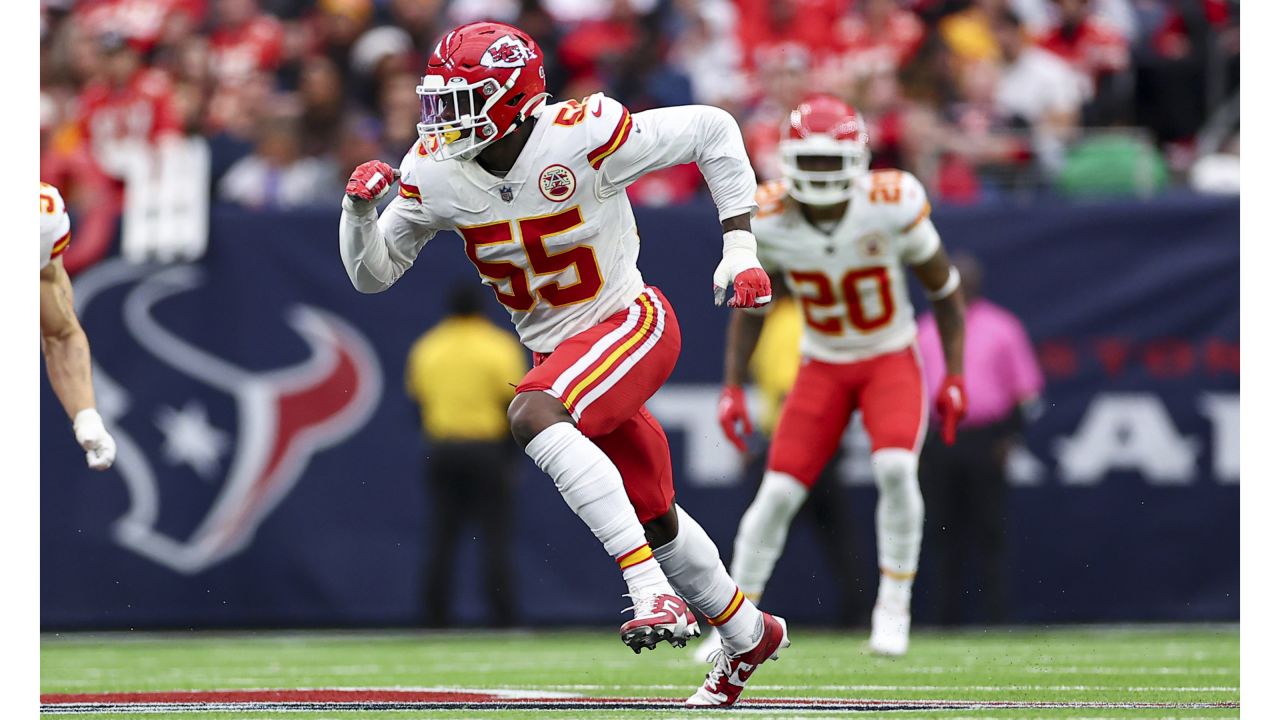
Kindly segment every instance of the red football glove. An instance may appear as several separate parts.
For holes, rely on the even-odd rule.
[[[741,452],[746,452],[747,448],[745,439],[753,432],[744,392],[740,386],[732,385],[726,385],[722,390],[718,404],[718,412],[720,424],[725,435]],[[742,432],[737,431],[739,421],[742,427]]]
[[[756,308],[761,307],[771,301],[772,297],[771,282],[767,273],[761,268],[751,268],[737,274],[733,280],[734,293],[727,303],[730,308]]]
[[[964,387],[962,375],[948,375],[939,390],[935,403],[935,408],[942,422],[942,440],[948,446],[954,444],[956,436],[957,426],[967,413],[967,398]]]
[[[371,202],[377,202],[385,196],[399,176],[399,171],[393,169],[386,163],[376,160],[363,163],[354,170],[346,186],[345,194],[354,201]]]

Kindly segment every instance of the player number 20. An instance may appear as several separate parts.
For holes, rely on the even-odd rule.
[[[580,208],[576,206],[559,213],[475,226],[457,228],[464,240],[467,255],[483,277],[489,280],[499,301],[512,310],[526,312],[532,310],[539,299],[554,307],[576,304],[594,298],[602,287],[602,276],[591,246],[579,246],[557,253],[549,253],[545,244],[546,239],[569,231],[583,224]],[[478,257],[478,248],[514,242],[518,236],[528,261],[528,270],[512,262],[483,260]],[[535,277],[561,274],[571,267],[576,268],[577,280],[568,284],[553,282],[537,288],[536,297],[528,274],[530,269]],[[509,289],[505,291],[499,287],[504,280]]]
[[[895,308],[889,282],[887,269],[883,267],[873,267],[853,270],[844,275],[840,282],[847,310],[845,314],[851,326],[863,333],[871,332],[885,326],[891,321]],[[844,333],[844,327],[840,316],[824,314],[820,317],[817,310],[832,307],[838,302],[832,281],[827,274],[819,272],[791,272],[791,279],[797,287],[812,288],[813,293],[801,292],[800,297],[806,322],[812,328],[825,334],[835,335]],[[859,288],[874,283],[874,292],[879,298],[879,309],[868,309]]]

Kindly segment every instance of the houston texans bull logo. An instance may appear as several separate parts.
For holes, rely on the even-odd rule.
[[[260,524],[294,487],[316,452],[341,442],[364,426],[381,396],[381,374],[375,354],[359,332],[335,315],[305,304],[275,311],[296,337],[280,339],[306,346],[306,360],[275,369],[252,372],[195,344],[158,317],[167,305],[202,287],[206,278],[198,266],[180,265],[158,270],[117,260],[97,266],[76,280],[77,310],[82,316],[103,295],[120,294],[123,326],[138,348],[139,361],[153,359],[178,381],[163,387],[168,397],[158,397],[135,378],[123,383],[95,355],[94,372],[100,409],[112,427],[119,446],[116,468],[125,481],[131,507],[114,525],[115,540],[125,547],[178,572],[193,574],[206,569],[247,548]],[[189,528],[175,530],[162,503],[162,481],[171,484],[187,469],[210,490],[211,502],[201,517],[189,518]],[[221,399],[238,430],[235,436],[211,423],[205,406]],[[153,439],[158,429],[162,444]]]

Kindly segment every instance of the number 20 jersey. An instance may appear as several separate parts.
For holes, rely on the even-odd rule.
[[[902,266],[928,261],[941,245],[929,218],[930,206],[921,183],[909,173],[893,170],[870,172],[855,181],[855,193],[843,217],[829,233],[810,225],[780,182],[763,184],[756,195],[760,210],[753,223],[761,263],[773,276],[782,275],[791,294],[800,302],[806,320],[800,350],[805,357],[833,363],[849,363],[908,348],[916,340],[916,323]]]
[[[541,114],[513,168],[503,177],[495,177],[471,161],[434,162],[420,140],[406,156],[401,166],[399,194],[379,219],[379,227],[393,252],[400,247],[412,258],[435,230],[455,230],[462,237],[466,254],[508,312],[524,346],[548,354],[565,339],[594,326],[632,303],[645,287],[638,268],[639,236],[625,187],[646,171],[707,156],[706,138],[693,139],[710,108],[670,108],[631,115],[621,104],[599,93],[584,100],[549,104]],[[703,167],[715,193],[718,186],[727,190],[718,199],[722,217],[754,209],[753,184],[744,152],[717,174],[714,161]]]

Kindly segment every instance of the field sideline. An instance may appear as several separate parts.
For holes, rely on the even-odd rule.
[[[675,704],[695,689],[708,667],[694,661],[691,652],[664,647],[635,657],[605,628],[598,630],[492,633],[464,632],[221,633],[45,634],[41,643],[42,715],[115,718],[331,718],[682,717],[690,714]],[[817,717],[857,711],[860,717],[993,718],[1239,718],[1239,626],[1231,626],[1008,628],[955,632],[919,631],[909,656],[895,661],[864,654],[865,635],[793,627],[793,647],[757,672],[733,715],[753,717]],[[215,691],[250,691],[188,696],[176,691]],[[262,691],[300,689],[315,692],[271,693]]]

